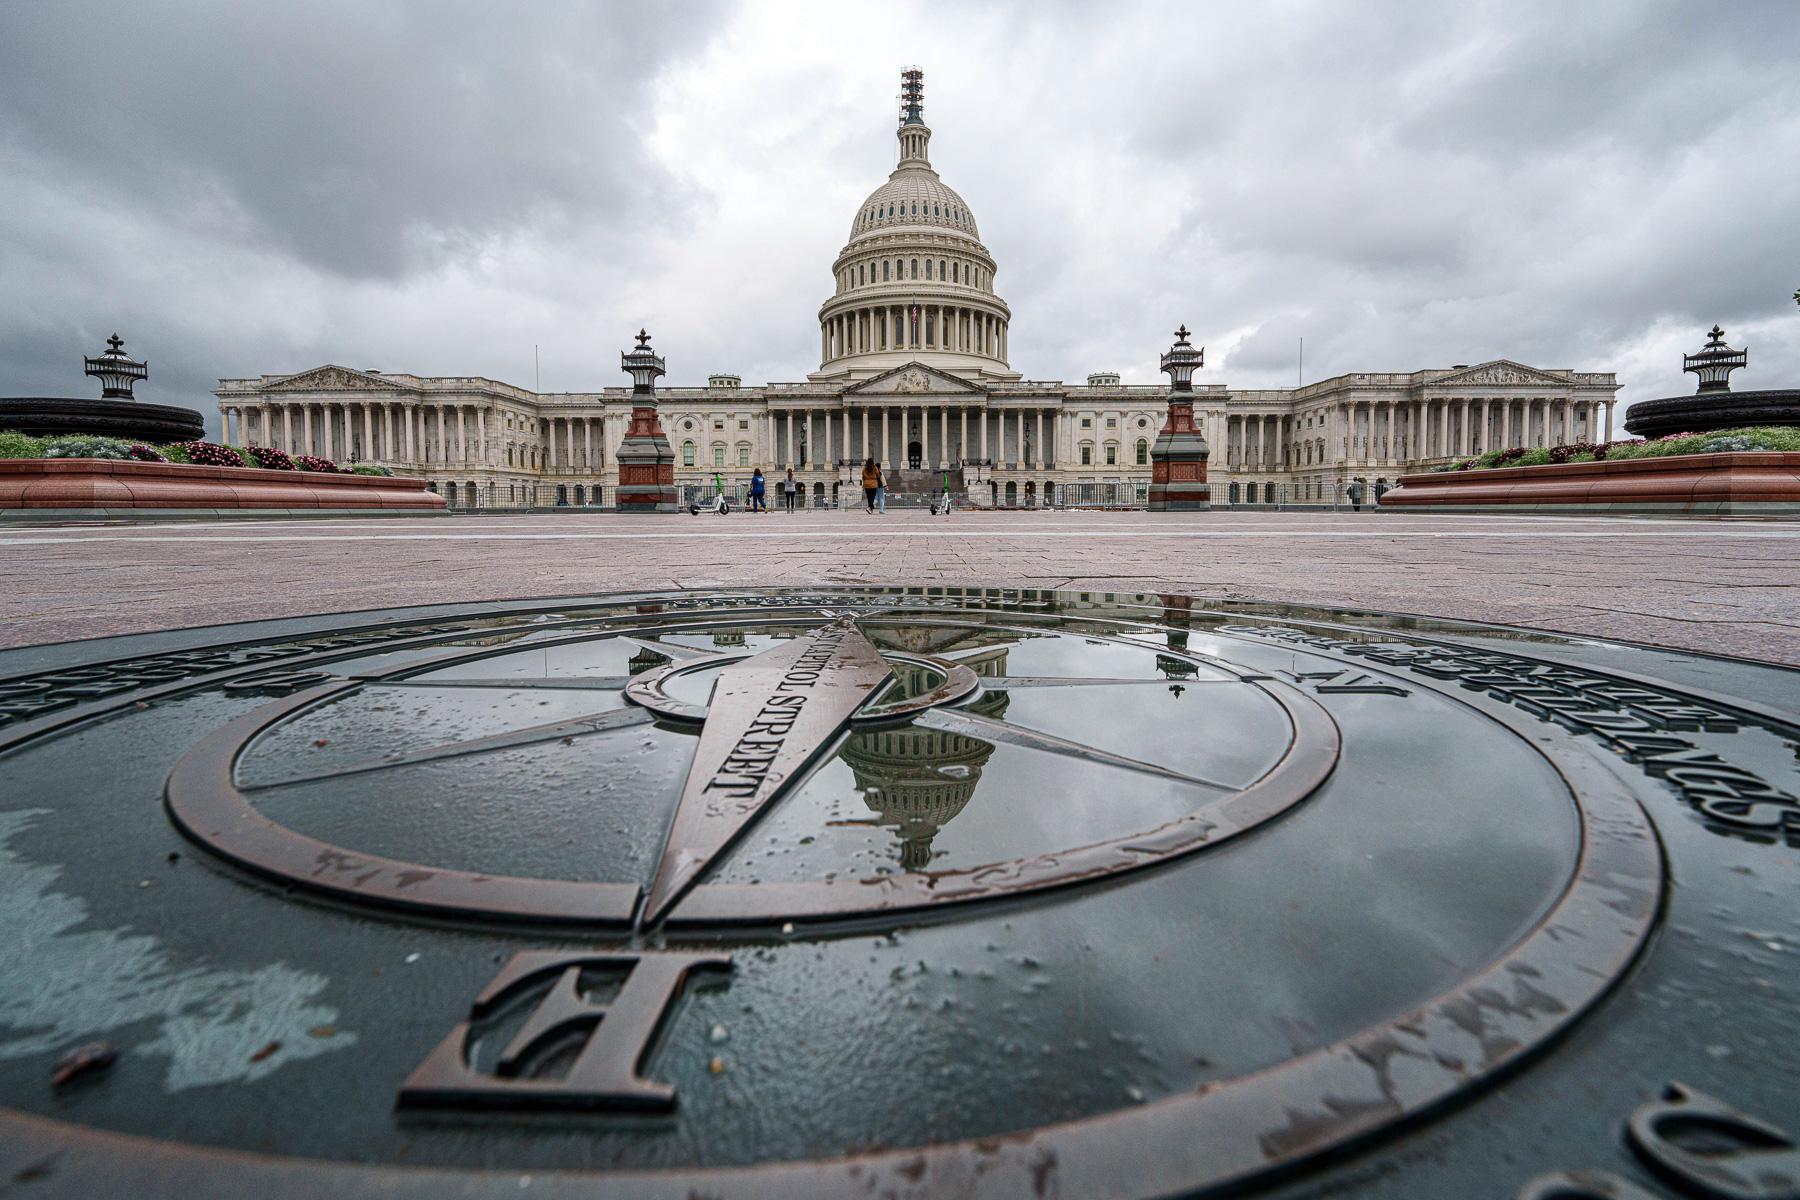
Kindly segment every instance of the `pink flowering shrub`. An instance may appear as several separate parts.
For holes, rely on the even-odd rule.
[[[285,451],[269,447],[251,446],[246,450],[261,468],[273,470],[296,470],[295,462]]]
[[[299,470],[318,473],[340,473],[337,464],[327,459],[310,455],[301,455],[291,459]]]
[[[202,441],[193,441],[179,444],[180,449],[186,453],[189,462],[193,464],[220,467],[243,467],[245,463],[238,453],[228,446]]]
[[[126,452],[131,460],[147,462],[169,462],[168,458],[155,448],[141,443],[133,443]]]

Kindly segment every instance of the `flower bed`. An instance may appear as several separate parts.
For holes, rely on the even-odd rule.
[[[1399,486],[1380,497],[1381,508],[1428,512],[1519,512],[1627,514],[1682,516],[1800,516],[1800,452],[1762,451],[1725,451],[1694,454],[1642,453],[1620,457],[1609,450],[1606,459],[1528,466],[1507,465],[1428,472],[1401,477]]]
[[[154,446],[100,437],[76,436],[37,438],[0,430],[0,509],[102,510],[135,509],[235,510],[404,509],[442,512],[446,502],[419,479],[398,479],[386,468],[361,466],[350,468],[307,455],[297,459],[268,447],[239,448],[201,441]]]
[[[1678,433],[1651,440],[1628,440],[1604,443],[1579,443],[1543,448],[1513,448],[1489,452],[1431,469],[1435,472],[1463,471],[1703,454],[1754,451],[1800,452],[1800,428],[1785,426],[1761,426],[1696,433]]]

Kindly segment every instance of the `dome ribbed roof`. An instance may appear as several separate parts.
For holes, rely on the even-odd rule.
[[[972,212],[959,194],[941,182],[936,172],[928,168],[910,164],[897,170],[865,200],[853,219],[850,240],[904,226],[934,226],[946,228],[978,241],[979,233]]]

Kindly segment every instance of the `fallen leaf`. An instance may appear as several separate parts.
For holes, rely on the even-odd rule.
[[[56,1065],[52,1078],[53,1086],[62,1086],[78,1075],[90,1071],[101,1070],[111,1066],[117,1060],[117,1051],[105,1042],[93,1042],[78,1047],[62,1058]]]
[[[327,1025],[311,1027],[308,1031],[309,1036],[317,1038],[329,1038],[335,1036],[338,1031],[335,1026]]]
[[[259,1062],[264,1061],[280,1049],[281,1045],[280,1041],[271,1041],[250,1056],[250,1062]]]

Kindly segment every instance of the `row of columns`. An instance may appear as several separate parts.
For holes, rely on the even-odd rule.
[[[236,445],[263,445],[293,454],[399,463],[491,465],[488,450],[488,428],[491,406],[455,403],[416,406],[376,401],[228,406],[221,411],[225,442]],[[550,417],[541,421],[545,468],[551,472],[601,469],[606,461],[607,448],[622,439],[627,418],[623,414],[592,417]]]
[[[1441,400],[1362,401],[1327,409],[1325,426],[1319,436],[1289,428],[1293,417],[1278,413],[1226,414],[1216,444],[1222,443],[1222,464],[1231,468],[1273,470],[1303,468],[1334,457],[1348,461],[1409,461],[1470,455],[1497,448],[1531,448],[1610,439],[1612,402],[1561,400],[1553,398],[1457,398]]]
[[[888,468],[909,463],[909,442],[920,441],[922,465],[942,470],[964,461],[996,461],[999,466],[1042,468],[1053,464],[1060,416],[1059,410],[1035,408],[986,408],[946,405],[825,409],[779,409],[771,412],[773,457],[780,468],[826,467],[873,458]],[[916,414],[919,432],[916,439],[911,431]]]
[[[1003,361],[1007,359],[1007,328],[1004,319],[983,309],[931,304],[919,306],[876,306],[837,312],[822,321],[821,360],[827,362],[852,354],[913,350],[936,350],[974,354]]]

